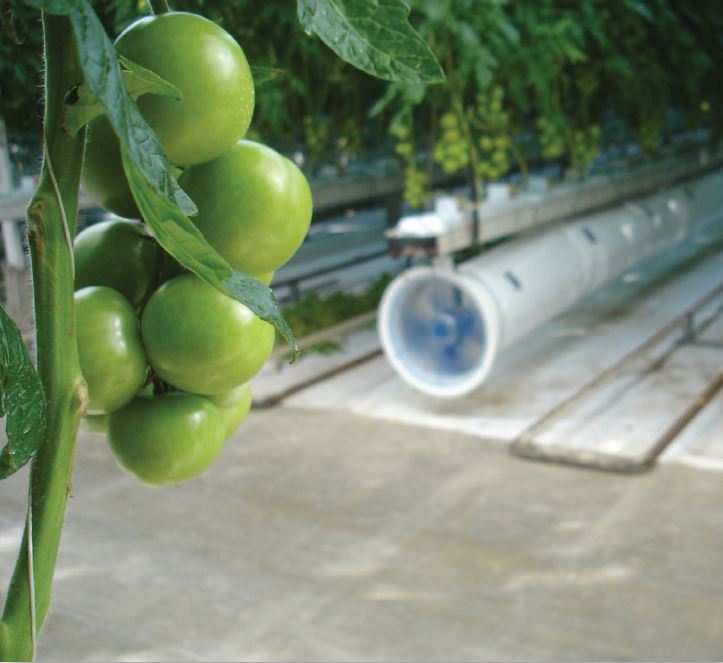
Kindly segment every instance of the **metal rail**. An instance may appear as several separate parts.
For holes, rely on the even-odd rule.
[[[650,363],[646,372],[656,370],[681,346],[690,343],[695,336],[709,326],[723,311],[723,306],[712,316],[696,329],[694,322],[697,313],[723,294],[723,281],[692,305],[665,325],[650,337],[541,417],[514,440],[510,448],[511,453],[526,458],[603,470],[631,473],[643,471],[651,468],[661,453],[723,386],[723,369],[692,401],[686,409],[651,446],[647,451],[636,458],[627,458],[592,450],[564,448],[560,445],[536,443],[535,438],[572,409],[618,375],[626,368],[662,342],[681,326],[684,330],[683,337],[661,357]]]
[[[305,389],[369,361],[381,355],[383,350],[379,347],[354,357],[344,362],[331,367],[312,376],[298,383],[289,386],[285,389],[265,398],[252,401],[252,409],[265,409],[277,405],[286,398]]]
[[[298,274],[292,277],[288,277],[273,281],[273,285],[274,289],[289,288],[289,297],[281,297],[277,294],[277,299],[282,302],[291,301],[297,301],[303,294],[300,284],[304,281],[308,281],[328,274],[332,274],[343,269],[355,266],[387,256],[388,252],[384,250],[382,251],[374,251],[370,253],[358,256],[342,262],[336,263],[332,265],[311,271]]]
[[[302,379],[274,393],[262,398],[255,398],[252,403],[253,409],[265,409],[276,405],[289,396],[366,362],[382,354],[381,348],[377,343],[376,347],[350,357],[346,360],[333,365],[311,376]],[[346,335],[376,322],[376,310],[372,310],[328,328],[310,334],[298,340],[299,347],[303,351],[321,343],[338,341]],[[284,346],[278,346],[272,353],[271,358],[278,362],[288,361],[290,351]]]

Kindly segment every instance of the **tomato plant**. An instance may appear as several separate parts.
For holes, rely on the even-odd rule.
[[[146,18],[128,28],[113,46],[89,0],[27,0],[27,5],[42,11],[44,62],[43,164],[39,184],[28,209],[28,239],[32,261],[37,357],[36,369],[13,322],[0,311],[0,354],[8,444],[0,452],[0,479],[32,461],[26,526],[0,621],[0,659],[31,660],[49,608],[52,581],[70,484],[76,436],[81,419],[88,411],[113,412],[89,416],[87,425],[103,430],[107,422],[110,446],[123,467],[143,481],[158,484],[186,480],[205,470],[219,453],[226,435],[247,413],[250,391],[220,408],[202,395],[180,391],[157,374],[145,379],[145,349],[153,357],[152,366],[189,379],[189,387],[213,393],[238,389],[268,357],[275,327],[298,354],[293,334],[281,315],[268,287],[225,262],[190,220],[198,208],[178,184],[174,165],[196,164],[219,157],[243,136],[253,109],[253,84],[242,48],[212,21],[188,14],[164,14],[163,2],[148,0],[162,14]],[[298,15],[306,32],[314,33],[336,53],[373,75],[419,82],[443,79],[439,65],[407,21],[408,10],[402,0],[391,0],[363,16],[322,0],[298,0]],[[97,181],[100,201],[141,218],[148,237],[126,230],[131,226],[106,226],[80,239],[76,246],[81,288],[74,297],[73,237],[76,233],[79,191],[88,123],[103,115],[118,140],[103,148],[103,119],[88,152],[85,182]],[[176,354],[177,367],[164,367],[165,349],[154,346],[164,332],[171,348],[172,330],[190,316],[173,301],[173,292],[203,292],[204,302],[193,302],[198,312],[224,329],[202,350],[217,364],[203,373],[213,373],[222,354],[233,368],[214,381],[198,375],[193,352]],[[171,279],[151,296],[143,313],[145,331],[139,344],[133,306],[117,290],[93,281],[108,283],[126,293],[137,307],[143,307],[158,256],[158,283],[165,263],[191,273]],[[112,173],[118,172],[117,153],[135,208],[115,206],[127,193]],[[124,262],[127,281],[103,262]],[[200,344],[206,343],[198,328],[190,327]]]
[[[695,12],[674,1],[611,3],[588,0],[575,3],[545,0],[500,3],[493,0],[432,2],[413,0],[411,4],[419,31],[429,39],[439,60],[445,64],[449,76],[443,85],[391,84],[369,105],[373,119],[385,119],[398,158],[406,173],[405,200],[417,208],[426,202],[432,181],[440,172],[466,177],[478,197],[483,196],[485,183],[497,180],[517,165],[524,185],[527,160],[555,160],[569,177],[584,176],[603,147],[637,144],[650,153],[684,129],[706,126],[714,140],[722,132],[723,114],[705,101],[723,94],[714,64],[723,57],[720,41],[716,46],[711,35],[719,33],[723,16],[712,1],[697,2]]]

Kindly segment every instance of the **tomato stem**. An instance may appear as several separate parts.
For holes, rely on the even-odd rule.
[[[37,364],[48,402],[46,437],[30,468],[30,495],[25,533],[6,599],[0,627],[0,660],[31,660],[35,653],[36,635],[41,629],[49,608],[53,575],[70,486],[75,440],[86,397],[85,385],[79,370],[73,292],[74,282],[71,239],[75,232],[79,184],[84,149],[85,129],[72,138],[62,128],[65,94],[83,78],[78,64],[76,44],[69,17],[43,15],[45,65],[45,95],[44,142],[46,147],[39,185],[28,208],[28,238],[31,252],[36,328]]]
[[[157,378],[156,372],[150,371],[147,377],[142,386],[142,388],[145,388],[152,383],[154,383]]]
[[[167,0],[146,0],[148,6],[150,11],[154,15],[166,13],[170,13],[171,9]]]

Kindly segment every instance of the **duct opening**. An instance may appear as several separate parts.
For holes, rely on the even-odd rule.
[[[388,289],[381,304],[379,322],[382,341],[387,357],[401,375],[411,384],[422,391],[438,396],[458,396],[471,390],[479,384],[488,371],[496,348],[497,329],[490,328],[474,284],[453,272],[422,268],[408,272]]]
[[[690,185],[690,194],[683,194],[679,188],[649,196],[644,200],[615,207],[577,221],[543,229],[460,264],[456,272],[449,269],[450,261],[440,261],[437,269],[417,267],[398,276],[386,290],[379,309],[379,330],[383,348],[391,364],[405,381],[422,392],[439,397],[463,396],[481,385],[490,372],[496,354],[602,285],[657,253],[666,250],[711,223],[723,211],[718,194],[723,184],[720,173]]]

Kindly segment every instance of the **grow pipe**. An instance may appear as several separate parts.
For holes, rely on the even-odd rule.
[[[402,273],[387,288],[379,305],[378,328],[382,347],[389,362],[406,382],[423,393],[440,398],[462,397],[479,387],[488,376],[500,352],[619,275],[659,253],[668,250],[721,216],[723,209],[723,172],[719,171],[640,200],[527,235],[454,267],[420,266]]]

